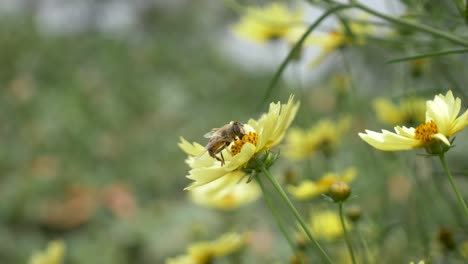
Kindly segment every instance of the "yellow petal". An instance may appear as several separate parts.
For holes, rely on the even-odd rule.
[[[400,127],[396,127],[395,130],[400,133],[403,132],[403,136],[386,130],[382,130],[382,133],[366,130],[366,134],[364,133],[359,133],[359,135],[362,139],[375,148],[386,151],[391,151],[408,150],[416,148],[422,145],[419,140],[414,139],[414,133],[411,138],[409,132],[408,128],[404,129]]]

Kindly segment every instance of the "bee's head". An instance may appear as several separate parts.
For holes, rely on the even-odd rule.
[[[245,133],[243,126],[244,125],[240,122],[236,121],[234,121],[232,125],[232,132],[236,135],[240,137],[242,137]]]

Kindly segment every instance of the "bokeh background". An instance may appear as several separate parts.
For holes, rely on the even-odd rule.
[[[407,263],[441,250],[436,241],[438,229],[444,226],[455,232],[457,242],[467,239],[466,221],[462,218],[439,165],[434,160],[408,153],[391,154],[374,151],[357,137],[359,130],[387,128],[376,121],[371,102],[377,95],[397,100],[411,93],[429,99],[437,93],[450,89],[466,103],[466,55],[456,55],[433,59],[422,67],[409,63],[385,64],[389,60],[433,48],[452,47],[442,40],[407,32],[387,39],[397,28],[386,25],[379,26],[365,46],[352,46],[336,50],[315,67],[310,67],[310,60],[322,52],[316,47],[305,50],[301,61],[289,65],[282,80],[269,98],[264,96],[276,69],[291,47],[283,43],[258,44],[243,40],[232,33],[232,26],[242,14],[226,1],[152,0],[125,1],[113,0],[2,0],[0,7],[0,263],[26,263],[33,252],[44,248],[51,239],[63,239],[66,245],[66,263],[164,263],[164,259],[183,253],[190,242],[202,239],[212,239],[227,231],[252,232],[256,240],[239,256],[219,260],[215,263],[288,263],[291,253],[262,199],[234,211],[221,211],[194,205],[183,190],[189,183],[184,153],[177,147],[180,135],[190,141],[206,142],[205,133],[232,120],[246,121],[268,110],[267,102],[285,101],[292,93],[302,104],[293,126],[307,128],[323,117],[334,118],[351,115],[352,123],[333,162],[320,157],[301,162],[279,161],[272,170],[281,181],[291,172],[299,178],[317,178],[329,169],[341,171],[350,166],[357,167],[358,175],[352,187],[356,197],[351,201],[364,208],[373,243],[387,256],[383,263]],[[414,18],[467,35],[466,25],[453,15],[457,12],[448,0],[425,7],[430,2],[421,0],[405,6],[405,1],[366,1],[387,14],[400,15],[406,10],[422,8],[426,15]],[[455,149],[449,155],[455,173],[463,191],[467,188],[465,153],[466,133],[461,133]],[[310,22],[322,11],[297,0],[294,4],[305,9]],[[445,199],[431,195],[438,188],[447,191],[453,204],[450,209]],[[317,31],[326,32],[337,25],[335,19],[328,19]],[[424,174],[419,178],[423,183],[407,177],[415,167]],[[243,1],[256,6],[269,1]],[[294,221],[283,207],[291,227]],[[319,208],[336,208],[324,202]]]

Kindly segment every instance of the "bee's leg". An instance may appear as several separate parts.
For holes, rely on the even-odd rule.
[[[223,156],[222,152],[220,152],[221,158],[221,166],[224,166],[225,161]]]

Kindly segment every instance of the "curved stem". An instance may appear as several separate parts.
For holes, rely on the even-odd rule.
[[[344,235],[345,239],[353,264],[356,264],[355,256],[354,253],[348,233],[346,227],[343,214],[343,203],[341,202],[339,202],[339,211],[340,219]]]
[[[436,29],[429,26],[408,21],[392,17],[385,14],[379,12],[366,6],[354,1],[353,6],[375,16],[391,22],[397,24],[418,30],[424,32],[428,33],[434,36],[441,37],[448,40],[452,42],[463,46],[468,47],[468,41],[465,40],[454,35],[441,30]]]
[[[274,87],[275,87],[279,80],[284,70],[289,63],[300,50],[304,41],[315,28],[326,18],[330,15],[340,10],[354,7],[354,5],[346,5],[340,4],[340,5],[333,7],[329,9],[325,12],[316,20],[311,24],[298,41],[294,45],[288,55],[281,64],[272,79],[269,85],[265,94],[263,103],[259,106],[263,107],[268,100]]]
[[[468,208],[460,192],[459,191],[457,186],[449,169],[445,157],[444,153],[443,153],[439,155],[439,158],[441,162],[445,172],[446,173],[448,177],[452,187],[460,203],[463,208],[466,215],[467,217],[468,215]]]
[[[296,255],[300,263],[303,264],[303,260],[293,241],[289,236],[286,230],[286,229],[282,223],[278,213],[275,209],[275,208],[267,193],[264,185],[262,181],[261,177],[256,177],[261,189],[263,193],[264,198],[274,217],[277,223],[279,228],[286,239],[291,248]]]
[[[314,243],[328,263],[333,263],[330,258],[323,249],[318,242],[312,235],[310,231],[304,221],[300,215],[297,210],[289,199],[287,195],[277,181],[266,168],[262,165],[260,166],[263,173],[268,179],[272,184],[275,189],[280,195],[284,201],[293,213],[299,223],[306,233],[309,239]]]

